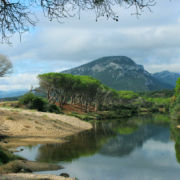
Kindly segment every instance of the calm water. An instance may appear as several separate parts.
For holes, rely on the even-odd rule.
[[[94,129],[67,138],[71,143],[41,145],[30,147],[18,147],[25,150],[16,154],[20,155],[30,160],[35,160],[45,162],[51,162],[63,165],[65,169],[54,171],[37,172],[40,173],[47,173],[59,175],[60,173],[64,172],[68,173],[71,177],[77,178],[80,180],[171,180],[178,180],[180,177],[180,165],[177,160],[176,157],[179,151],[175,149],[175,145],[169,125],[168,120],[168,116],[160,114],[155,114],[153,115],[135,116],[124,122],[116,121],[107,121],[93,124]]]

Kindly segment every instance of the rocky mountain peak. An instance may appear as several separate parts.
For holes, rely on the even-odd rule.
[[[146,71],[142,65],[140,65],[136,64],[133,60],[125,56],[109,56],[107,57],[103,57],[88,63],[75,68],[69,69],[71,70],[64,71],[61,73],[67,73],[77,75],[88,75],[98,79],[104,84],[114,89],[119,90],[144,91],[145,91],[157,89],[162,89],[160,84],[161,84],[159,81],[157,85],[156,79],[154,79],[150,73]],[[158,88],[154,87],[158,86]],[[173,87],[168,87],[171,88]]]

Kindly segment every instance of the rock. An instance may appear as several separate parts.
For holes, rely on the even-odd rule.
[[[20,151],[23,151],[25,149],[20,149]]]
[[[69,174],[65,173],[61,173],[60,176],[66,177],[70,177]]]
[[[23,168],[19,171],[22,173],[31,173],[33,172],[29,169],[27,168]]]

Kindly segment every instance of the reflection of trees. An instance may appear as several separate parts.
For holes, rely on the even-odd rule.
[[[168,129],[168,128],[151,124],[145,124],[147,125],[142,125],[139,129],[130,134],[123,134],[125,135],[120,134],[115,138],[112,139],[101,148],[100,153],[104,155],[113,156],[119,156],[129,155],[134,149],[138,147],[142,147],[143,143],[147,141],[149,139],[153,139],[158,141],[167,142],[169,141],[169,137],[170,135]]]
[[[121,156],[130,154],[136,147],[141,147],[145,141],[151,138],[155,140],[165,142],[169,141],[169,134],[168,127],[170,126],[164,127],[160,126],[151,124],[147,124],[147,122],[153,122],[152,116],[148,115],[146,118],[141,116],[137,117],[133,117],[127,121],[123,122],[112,121],[95,123],[93,129],[88,131],[83,132],[75,135],[68,138],[69,143],[57,144],[49,144],[40,146],[38,150],[39,150],[38,155],[36,159],[40,161],[48,162],[71,161],[78,158],[84,156],[82,157],[93,155],[98,152],[104,155],[113,156]]]
[[[116,133],[111,130],[111,128],[113,124],[112,122],[105,123],[101,122],[103,123],[95,123],[93,129],[88,131],[83,132],[75,135],[68,138],[69,143],[57,144],[51,144],[43,145],[38,149],[39,151],[38,155],[36,159],[39,161],[49,162],[62,161],[71,161],[82,156],[89,156],[94,154],[98,152],[101,148],[111,137],[115,137]]]
[[[175,146],[176,156],[177,162],[179,162],[180,164],[180,129],[176,127],[178,126],[177,125],[180,123],[176,120],[171,120],[171,124],[170,128],[171,134],[171,139],[175,140]]]

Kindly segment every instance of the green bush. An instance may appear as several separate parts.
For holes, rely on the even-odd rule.
[[[61,114],[62,114],[62,112],[61,108],[54,104],[50,104],[48,105],[46,110],[52,113]]]
[[[0,148],[0,165],[4,164],[8,162],[9,162],[10,159],[9,158],[7,154]]]
[[[180,102],[180,95],[178,95],[178,97],[176,99],[176,104],[179,104]]]
[[[20,99],[19,97],[19,102],[22,104],[26,105],[31,102],[32,102],[35,96],[33,93],[28,93],[24,94]]]
[[[180,78],[178,78],[176,82],[175,92],[175,96],[178,97],[179,94],[180,96]]]
[[[33,109],[37,109],[39,111],[47,111],[45,109],[45,105],[49,103],[45,100],[45,99],[41,97],[35,96],[32,101],[32,107]]]
[[[47,100],[46,100],[42,97],[37,96],[32,93],[26,93],[23,97],[19,99],[19,101],[21,104],[28,105],[29,108],[36,109],[39,111],[46,111],[45,106],[47,104],[48,104]]]

